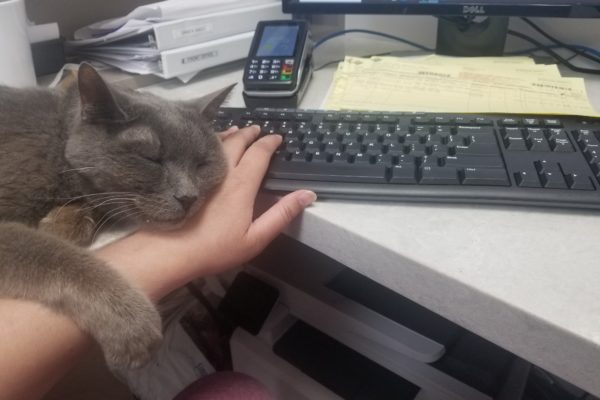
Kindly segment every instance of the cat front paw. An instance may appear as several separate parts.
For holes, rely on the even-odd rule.
[[[148,301],[145,305],[138,304],[134,306],[129,305],[128,310],[119,313],[121,317],[111,319],[110,323],[102,329],[102,334],[96,337],[103,351],[108,366],[112,369],[133,369],[141,367],[148,363],[162,341],[162,325],[160,315],[152,304]]]

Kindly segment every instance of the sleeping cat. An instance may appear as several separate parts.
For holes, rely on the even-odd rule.
[[[197,210],[210,193],[224,178],[226,165],[220,142],[209,125],[231,87],[193,102],[169,102],[152,95],[129,91],[108,86],[90,65],[82,64],[78,73],[77,83],[64,90],[0,88],[0,297],[35,301],[71,318],[84,331],[92,335],[101,346],[108,364],[114,367],[137,367],[147,361],[162,337],[160,318],[153,305],[146,297],[88,251],[64,239],[86,244],[103,224],[119,221],[174,227]]]

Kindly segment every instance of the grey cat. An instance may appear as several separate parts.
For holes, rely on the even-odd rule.
[[[113,367],[137,367],[146,362],[161,340],[161,323],[159,315],[150,300],[88,251],[68,241],[87,245],[101,225],[122,220],[139,224],[176,226],[197,210],[210,193],[224,179],[226,164],[219,139],[209,127],[218,107],[228,94],[231,87],[192,102],[169,102],[152,95],[128,91],[107,85],[90,65],[81,64],[76,83],[64,90],[0,88],[0,297],[35,301],[71,318],[84,331],[92,335],[101,346],[108,364]]]

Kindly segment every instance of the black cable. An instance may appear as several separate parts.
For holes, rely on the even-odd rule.
[[[551,46],[547,46],[527,35],[509,29],[506,33],[533,44],[535,46],[540,50],[545,52],[553,57],[558,62],[570,69],[577,72],[596,75],[600,75],[600,70],[579,67],[571,63],[566,59],[551,49]],[[561,47],[569,50],[581,56],[600,63],[600,58],[586,53],[574,47],[562,42],[554,38],[526,18],[521,18],[538,32],[543,35],[554,43]],[[473,20],[462,17],[449,18],[447,17],[437,17],[457,24],[464,24],[463,29]]]
[[[600,75],[600,69],[591,69],[587,68],[579,67],[571,63],[567,60],[554,51],[549,47],[534,39],[527,35],[509,29],[506,33],[531,43],[537,47],[541,50],[552,56],[556,61],[564,65],[570,69],[576,72],[591,74],[596,75]]]
[[[520,18],[532,28],[540,34],[545,37],[552,42],[571,51],[576,54],[582,57],[586,58],[600,64],[600,57],[595,56],[587,53],[560,40],[554,37],[549,34],[536,24],[531,21],[525,17]]]
[[[359,33],[380,36],[398,41],[427,52],[432,52],[435,50],[422,45],[400,37],[381,32],[374,31],[362,29],[350,29],[346,30],[335,32],[325,36],[316,41],[313,45],[313,50],[317,48],[325,42],[339,36],[344,35],[350,33]]]

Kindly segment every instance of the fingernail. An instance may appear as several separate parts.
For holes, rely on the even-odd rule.
[[[239,127],[234,125],[235,126],[231,126],[227,131],[229,133],[233,133],[239,130]]]
[[[299,201],[301,205],[305,207],[310,205],[316,201],[317,197],[316,193],[313,192],[308,190],[305,190],[300,193],[299,197]]]
[[[275,137],[280,143],[283,139],[283,137],[281,135],[277,134],[272,134],[268,136]]]

